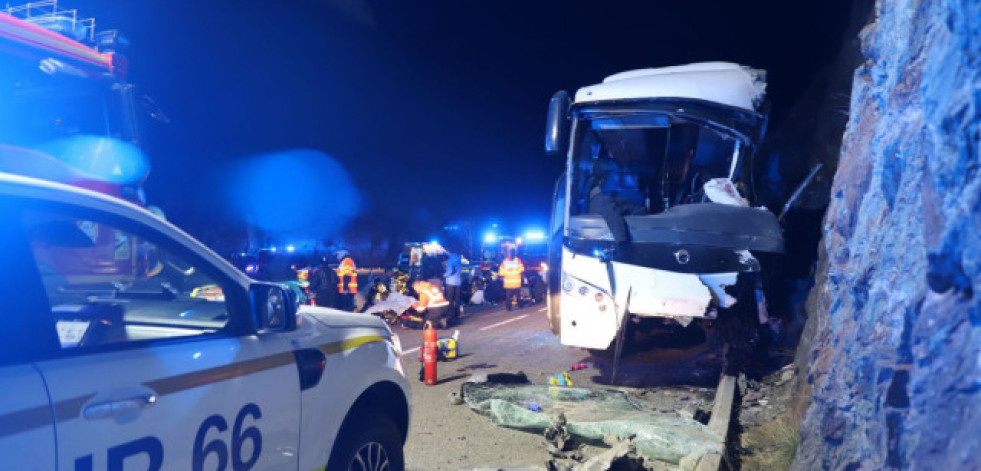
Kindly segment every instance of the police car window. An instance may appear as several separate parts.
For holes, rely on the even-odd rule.
[[[29,210],[24,212],[24,225],[48,298],[54,323],[63,349],[192,336],[217,332],[227,325],[229,317],[223,289],[215,279],[173,252],[111,225],[59,214]]]

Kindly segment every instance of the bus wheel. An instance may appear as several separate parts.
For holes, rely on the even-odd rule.
[[[556,293],[554,294],[549,294],[547,298],[547,307],[546,312],[548,324],[550,329],[553,334],[557,335],[561,335],[561,312],[559,302],[560,295]]]

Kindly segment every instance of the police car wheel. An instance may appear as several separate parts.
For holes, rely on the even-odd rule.
[[[358,471],[404,471],[404,460],[399,431],[391,419],[377,414],[373,414],[363,418],[353,418],[356,422],[341,430],[338,438],[338,442],[326,469],[335,470]]]

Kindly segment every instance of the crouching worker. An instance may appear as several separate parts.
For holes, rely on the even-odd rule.
[[[420,314],[424,313],[426,320],[441,329],[445,329],[448,325],[449,303],[438,286],[425,281],[420,280],[413,283],[413,288],[420,299],[411,307]]]

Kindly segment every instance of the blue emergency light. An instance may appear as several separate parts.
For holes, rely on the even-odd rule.
[[[545,239],[545,235],[543,231],[537,230],[532,230],[525,233],[524,239],[531,241],[537,241]]]

